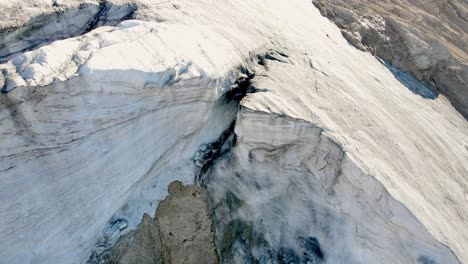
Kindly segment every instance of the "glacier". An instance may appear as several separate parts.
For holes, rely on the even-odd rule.
[[[467,263],[468,224],[468,124],[443,95],[426,99],[407,88],[386,65],[368,53],[356,49],[345,40],[337,27],[319,13],[310,0],[205,1],[154,1],[143,2],[159,19],[129,19],[114,25],[103,25],[87,32],[40,45],[14,55],[0,65],[2,92],[0,99],[0,263],[87,263],[90,257],[110,248],[119,237],[136,228],[145,212],[151,214],[168,193],[169,183],[178,180],[185,184],[198,183],[206,189],[213,212],[213,224],[220,261],[226,263],[289,263]],[[239,228],[256,236],[248,243],[228,233]],[[219,147],[206,161],[199,158],[214,141]]]

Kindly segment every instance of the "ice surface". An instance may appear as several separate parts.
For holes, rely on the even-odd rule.
[[[468,127],[466,121],[450,105],[442,95],[431,101],[413,93],[397,80],[390,70],[369,54],[359,51],[347,44],[337,27],[321,16],[309,0],[281,1],[277,0],[221,1],[156,1],[149,7],[158,10],[159,22],[127,21],[115,27],[102,27],[82,36],[55,42],[0,65],[7,93],[0,98],[0,263],[85,263],[90,253],[114,220],[123,219],[129,223],[123,231],[134,228],[144,212],[153,213],[157,201],[165,197],[167,184],[173,180],[194,181],[196,167],[191,160],[201,144],[212,143],[231,122],[237,110],[218,101],[239,76],[239,66],[257,70],[253,85],[264,92],[248,95],[242,102],[242,107],[266,115],[253,115],[261,126],[245,130],[242,135],[254,142],[264,140],[273,145],[298,141],[298,134],[307,139],[309,131],[291,125],[270,130],[269,120],[273,114],[300,120],[323,131],[323,135],[343,149],[347,163],[365,176],[358,181],[349,183],[356,189],[343,187],[345,196],[363,195],[361,202],[388,193],[389,200],[401,202],[402,206],[378,207],[386,212],[380,219],[398,225],[392,229],[392,248],[408,244],[407,235],[418,241],[409,258],[399,252],[387,252],[399,256],[398,263],[413,261],[415,252],[429,252],[433,258],[455,262],[450,250],[436,241],[449,246],[462,262],[467,262],[468,226],[466,220],[468,213]],[[385,234],[376,224],[377,239],[362,238],[360,245],[352,245],[362,256],[361,261],[372,259],[379,253],[365,254],[366,243],[385,241]],[[368,205],[349,202],[355,200],[339,200],[341,207],[359,212]],[[266,67],[255,66],[256,55],[276,54],[263,62]],[[371,216],[359,213],[353,222],[363,226]],[[304,159],[299,152],[286,156],[292,161]],[[365,183],[371,179],[382,186],[375,190]],[[381,259],[379,263],[395,263],[393,259]],[[384,248],[385,244],[377,244],[374,249]],[[238,122],[242,123],[242,115],[238,115]]]

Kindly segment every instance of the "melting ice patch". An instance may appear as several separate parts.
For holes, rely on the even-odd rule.
[[[428,99],[432,99],[432,100],[437,98],[439,94],[438,92],[431,88],[423,82],[418,80],[410,73],[401,71],[390,65],[389,63],[385,62],[385,66],[389,69],[398,81],[399,81],[411,91],[414,93],[419,95],[424,98]]]

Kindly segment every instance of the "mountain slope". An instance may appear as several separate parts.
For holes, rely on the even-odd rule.
[[[468,6],[466,0],[454,0],[442,1],[438,0],[422,1],[418,0],[412,1],[343,1],[313,0],[314,4],[320,9],[322,13],[336,23],[342,30],[344,36],[357,47],[363,50],[368,50],[377,56],[383,58],[402,70],[411,72],[419,79],[428,83],[435,89],[447,96],[455,107],[467,118],[468,114],[468,20]]]
[[[5,93],[0,96],[0,201],[0,242],[2,263],[85,263],[91,254],[109,249],[121,235],[136,227],[144,212],[153,214],[158,202],[165,198],[167,185],[174,180],[192,184],[200,175],[212,204],[220,204],[213,212],[218,250],[231,220],[243,229],[262,235],[279,258],[295,255],[280,253],[289,250],[298,253],[304,245],[315,245],[315,263],[399,263],[456,263],[468,261],[464,248],[468,243],[468,178],[468,124],[443,96],[430,99],[416,94],[406,86],[421,85],[408,77],[402,82],[398,71],[393,71],[372,56],[349,45],[336,26],[322,16],[310,1],[196,1],[153,1],[145,7],[158,15],[158,21],[128,20],[113,27],[103,26],[83,35],[55,42],[17,56],[1,65]],[[237,251],[236,236],[226,249],[226,261],[265,256],[245,249]],[[230,192],[245,205],[230,207],[224,198]],[[229,138],[220,137],[224,132],[233,133]],[[280,250],[281,243],[291,247]],[[302,239],[293,232],[303,232]],[[318,221],[308,221],[315,215]],[[274,228],[280,222],[284,228]]]

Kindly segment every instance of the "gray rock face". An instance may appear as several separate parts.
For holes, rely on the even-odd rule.
[[[391,1],[353,0],[349,1],[313,0],[314,4],[320,9],[321,13],[333,21],[340,27],[345,38],[360,50],[367,50],[389,62],[401,70],[410,72],[418,78],[430,84],[449,98],[452,104],[468,119],[468,43],[468,6],[466,0],[439,0]]]
[[[199,186],[193,185],[186,187],[182,186],[180,182],[173,182],[169,187],[169,194],[168,198],[161,202],[157,210],[156,215],[160,225],[160,229],[163,246],[164,257],[167,264],[201,263],[212,264],[218,263],[218,259],[214,243],[214,235],[211,229],[211,221],[208,215],[205,193]]]
[[[132,231],[120,238],[112,248],[101,254],[92,256],[89,263],[102,264],[160,264],[164,263],[171,264],[198,263],[219,263],[214,243],[214,234],[211,228],[211,220],[208,215],[205,191],[199,186],[195,185],[183,186],[181,182],[175,181],[170,184],[168,197],[159,204],[154,219],[147,214],[144,215],[136,230]]]
[[[135,263],[142,264],[160,264],[164,263],[162,253],[162,248],[159,229],[156,221],[147,214],[144,214],[141,222],[138,226],[137,229],[120,238],[114,247],[100,256],[92,256],[89,263],[98,263],[102,264],[106,263],[111,264],[131,264]]]

